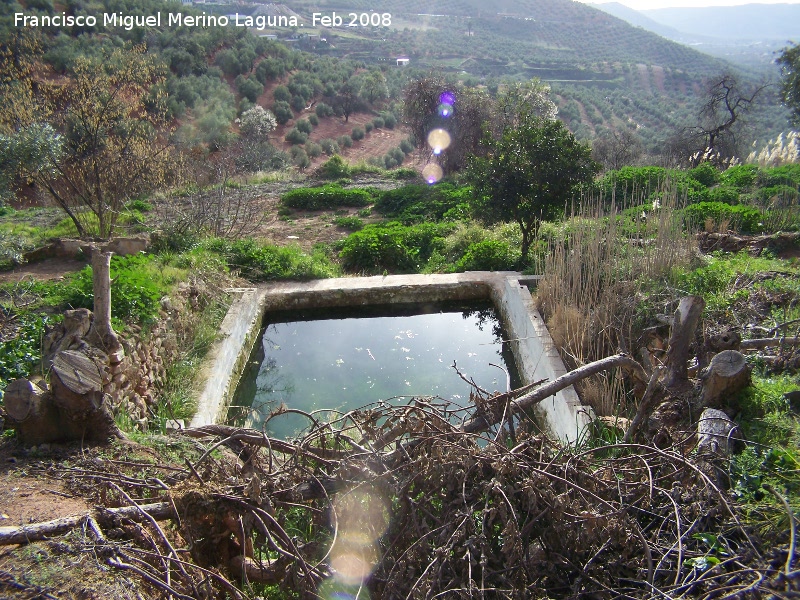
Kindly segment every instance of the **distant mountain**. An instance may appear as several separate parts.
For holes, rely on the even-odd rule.
[[[721,7],[694,7],[651,9],[639,11],[643,15],[660,24],[688,34],[730,39],[761,40],[775,40],[800,42],[800,4],[746,4],[748,5]]]
[[[800,42],[800,4],[753,4],[741,6],[654,9],[637,11],[616,2],[592,4],[592,6],[629,23],[714,56],[720,57],[746,68],[765,68],[773,63],[777,52],[788,45],[789,41]]]

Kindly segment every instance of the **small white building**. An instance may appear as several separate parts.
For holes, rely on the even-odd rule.
[[[400,57],[396,59],[396,66],[400,67],[404,67],[409,65],[410,61],[410,59],[406,57]]]

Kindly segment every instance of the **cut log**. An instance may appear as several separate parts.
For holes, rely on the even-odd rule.
[[[703,388],[701,398],[702,405],[706,407],[719,407],[731,396],[750,384],[751,369],[742,353],[734,350],[726,350],[714,356],[708,367],[701,376]]]
[[[87,514],[79,514],[44,522],[36,523],[20,526],[12,526],[0,527],[0,545],[25,544],[40,540],[50,536],[56,536],[65,534],[83,524],[91,515]],[[96,512],[97,521],[104,523],[110,523],[115,517],[141,521],[145,518],[143,512],[158,520],[169,518],[174,515],[174,509],[170,502],[157,503],[106,509],[102,509]]]
[[[740,345],[740,349],[745,350],[754,349],[758,349],[775,346],[796,346],[800,345],[800,337],[779,337],[775,338],[764,338],[743,340]]]
[[[52,402],[52,395],[26,379],[19,379],[11,382],[5,390],[4,401],[9,422],[8,426],[16,430],[19,440],[26,445],[33,445],[57,441],[63,438],[63,429],[59,412]]]
[[[81,352],[66,350],[58,353],[55,357],[53,362],[51,382],[57,405],[65,410],[74,411],[82,411],[99,408],[103,402],[102,374],[94,361]]]
[[[725,412],[712,408],[707,408],[703,412],[697,425],[698,441],[698,452],[704,452],[726,457],[730,456],[734,450],[735,443],[739,438],[737,426],[735,422],[731,420]]]
[[[236,577],[254,583],[267,584],[269,585],[279,583],[286,577],[286,569],[288,561],[280,559],[270,564],[260,564],[251,558],[247,558],[241,555],[231,558],[230,563],[230,570]]]
[[[679,392],[691,387],[688,377],[689,348],[694,338],[696,328],[705,305],[703,298],[698,296],[690,296],[682,298],[674,316],[666,362],[667,372],[662,384],[671,392]]]
[[[23,422],[30,418],[36,418],[47,407],[43,403],[43,397],[47,394],[33,383],[26,379],[19,379],[11,381],[4,392],[4,399],[6,411],[10,418],[19,423]]]
[[[103,376],[96,363],[81,352],[67,350],[58,353],[54,359],[52,368],[51,385],[54,404],[60,409],[62,416],[71,430],[65,439],[81,439],[99,441],[105,441],[113,437],[123,438],[125,437],[115,424],[110,407],[103,390]]]

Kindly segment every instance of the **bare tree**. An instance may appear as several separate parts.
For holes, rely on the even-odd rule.
[[[687,158],[690,165],[694,166],[706,160],[716,163],[721,163],[738,155],[738,135],[744,122],[743,118],[753,107],[758,96],[769,84],[763,83],[745,90],[735,76],[729,73],[723,73],[707,82],[705,100],[699,111],[699,124],[684,131],[694,150]]]
[[[638,136],[629,129],[625,128],[617,130],[609,130],[598,137],[592,144],[592,158],[603,165],[606,170],[616,170],[624,166],[631,166],[640,158],[643,152],[643,145]]]

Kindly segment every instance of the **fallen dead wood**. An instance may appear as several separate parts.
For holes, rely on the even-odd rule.
[[[86,523],[90,518],[94,518],[100,523],[106,523],[115,518],[123,518],[141,522],[145,518],[143,512],[155,519],[162,520],[173,516],[174,512],[171,502],[160,502],[151,504],[114,508],[102,508],[90,513],[69,516],[49,521],[19,526],[8,526],[0,527],[0,545],[25,544],[44,539],[48,537],[62,535]]]
[[[773,338],[762,338],[742,340],[740,344],[740,349],[744,350],[757,349],[776,346],[795,346],[800,345],[800,337],[775,337]]]
[[[588,364],[578,368],[523,395],[512,402],[512,407],[514,412],[524,411],[531,408],[538,403],[571,385],[600,372],[619,367],[627,370],[634,374],[636,378],[646,381],[649,379],[641,365],[629,356],[625,354],[618,354]],[[486,414],[476,416],[464,423],[461,430],[467,433],[475,433],[484,431],[497,424],[498,420],[493,419]]]

